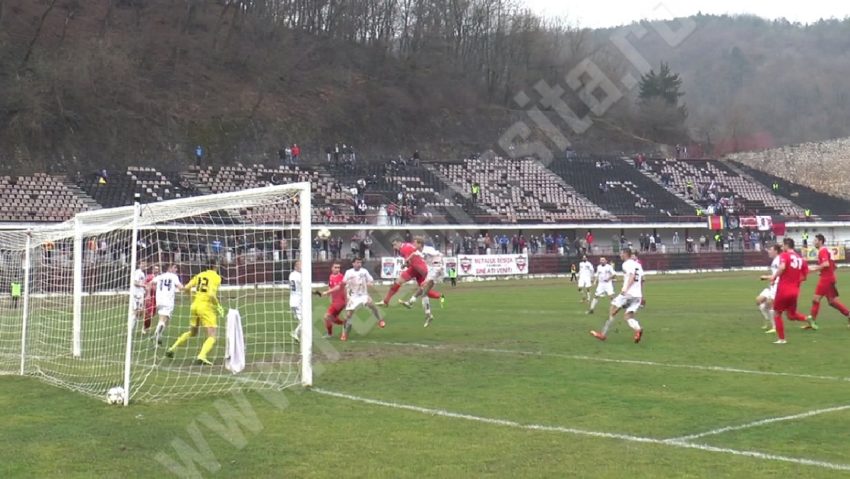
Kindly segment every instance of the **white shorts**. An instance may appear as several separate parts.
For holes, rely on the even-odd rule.
[[[159,316],[165,316],[170,318],[172,316],[174,308],[174,304],[157,304],[157,312]]]
[[[776,291],[774,288],[770,287],[763,289],[759,296],[766,298],[772,301],[773,300],[775,299],[775,295]]]
[[[642,299],[641,297],[635,297],[627,296],[620,294],[611,301],[611,305],[616,307],[621,308],[626,310],[626,312],[633,313],[637,312],[641,305]]]
[[[133,296],[133,310],[135,311],[144,310],[145,308],[145,297],[143,296]]]
[[[592,285],[592,278],[589,277],[579,276],[578,281],[578,288],[590,288]]]
[[[596,297],[607,296],[614,296],[613,282],[599,282],[595,294]]]
[[[355,310],[369,303],[371,300],[370,296],[366,295],[359,295],[357,296],[350,296],[345,309],[349,311]]]
[[[438,283],[443,280],[444,274],[444,268],[441,266],[429,266],[426,281],[433,281],[434,283]]]

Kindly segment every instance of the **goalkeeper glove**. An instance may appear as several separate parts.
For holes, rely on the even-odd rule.
[[[223,317],[224,315],[224,309],[222,305],[218,303],[217,307],[217,311],[218,315]]]
[[[317,290],[312,293],[318,297],[321,297],[322,296],[322,292],[318,290]]]

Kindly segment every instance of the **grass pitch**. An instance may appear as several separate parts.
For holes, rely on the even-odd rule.
[[[603,344],[587,334],[605,320],[606,300],[594,315],[586,315],[574,287],[564,280],[489,282],[442,287],[449,299],[430,329],[423,329],[421,309],[409,311],[395,305],[387,311],[388,328],[370,330],[368,314],[360,312],[365,335],[355,333],[349,343],[317,344],[315,390],[288,389],[280,393],[224,394],[165,403],[139,403],[127,408],[115,407],[26,377],[0,376],[1,440],[10,447],[0,448],[0,477],[167,477],[175,475],[211,477],[613,477],[802,477],[850,477],[850,459],[844,439],[850,426],[850,375],[846,371],[850,338],[847,322],[824,303],[818,332],[800,331],[797,323],[787,323],[789,344],[779,347],[760,329],[761,318],[752,301],[764,285],[751,273],[648,277],[647,306],[638,316],[647,334],[637,346],[623,321]],[[814,277],[804,286],[800,309],[808,310]],[[841,272],[838,285],[850,284],[850,275]]]

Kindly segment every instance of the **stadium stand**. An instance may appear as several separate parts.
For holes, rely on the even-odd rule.
[[[462,191],[469,191],[474,181],[481,185],[481,193],[477,204],[492,215],[498,215],[504,223],[550,223],[562,221],[610,220],[613,216],[581,195],[559,177],[544,167],[539,161],[532,159],[508,159],[496,157],[487,159],[477,158],[466,159],[463,163],[443,163],[431,165]]]
[[[32,176],[20,176],[16,177],[6,176],[0,177],[0,197],[3,201],[0,211],[0,221],[15,222],[61,222],[69,219],[77,213],[89,209],[86,204],[57,178],[40,172]]]
[[[93,174],[78,180],[78,186],[104,207],[115,207],[132,205],[136,194],[140,194],[140,202],[147,203],[191,196],[199,194],[176,173],[165,174],[153,168],[132,166],[123,172],[114,172],[104,179],[101,174]]]
[[[750,167],[742,163],[729,160],[732,165],[771,190],[773,194],[784,197],[806,209],[810,210],[812,214],[823,218],[827,216],[850,216],[850,201],[814,190],[810,188]],[[773,188],[775,182],[777,189]]]
[[[621,220],[638,220],[643,217],[649,220],[670,221],[670,216],[693,216],[694,207],[686,201],[667,190],[639,171],[630,161],[614,157],[598,158],[572,158],[557,160],[548,167],[571,185],[580,193],[604,209],[614,214]]]
[[[198,183],[210,189],[211,193],[221,193],[276,184],[310,181],[313,189],[313,222],[348,223],[353,215],[352,195],[341,188],[331,175],[316,169],[309,171],[296,166],[288,166],[277,168],[268,168],[261,164],[256,164],[249,167],[238,164],[234,166],[227,166],[219,168],[208,167],[197,172]],[[256,220],[269,217],[282,212],[267,211],[250,212],[249,216]],[[297,215],[297,209],[293,206],[282,213],[286,215]],[[332,217],[324,214],[329,207],[334,209]]]
[[[802,208],[787,199],[775,195],[766,187],[734,171],[720,161],[704,159],[674,160],[668,159],[647,159],[646,166],[660,183],[664,182],[664,177],[668,178],[669,187],[672,191],[689,196],[700,205],[706,206],[716,201],[708,198],[712,193],[716,198],[734,196],[745,212],[773,215],[782,215],[792,217],[802,217],[804,212]],[[692,185],[690,194],[688,190],[688,184]]]

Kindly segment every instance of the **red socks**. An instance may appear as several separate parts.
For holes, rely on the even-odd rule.
[[[432,299],[440,299],[442,296],[442,294],[432,289],[428,291],[427,296]]]
[[[390,288],[387,294],[384,299],[384,303],[388,305],[392,297],[397,293],[401,286],[400,284],[394,283]]]
[[[782,318],[781,313],[777,313],[774,318],[774,325],[778,339],[785,340],[784,324]]]
[[[810,314],[813,320],[816,320],[819,313],[820,306],[820,302],[818,301],[813,301],[811,309]]]
[[[837,300],[833,300],[830,304],[832,307],[839,311],[842,315],[846,316],[850,316],[850,310],[839,301]]]
[[[338,318],[328,319],[330,318],[325,318],[325,327],[328,334],[329,335],[333,335],[333,325],[335,324],[339,325],[343,325],[344,323],[345,322]]]
[[[791,310],[793,311],[788,311],[787,314],[789,319],[795,321],[807,321],[807,320],[806,316],[799,312],[795,310]]]

